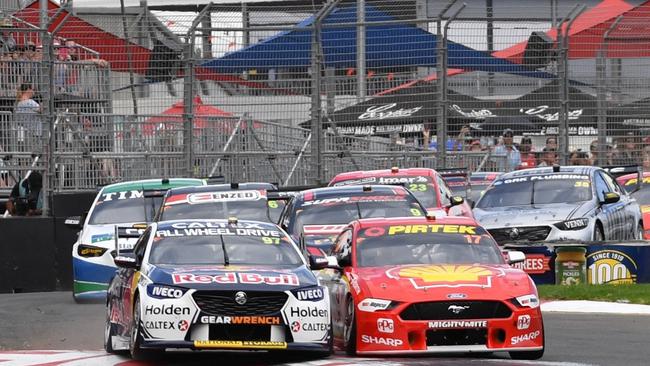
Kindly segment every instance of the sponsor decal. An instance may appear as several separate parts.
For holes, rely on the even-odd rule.
[[[329,330],[329,324],[325,323],[309,323],[305,322],[301,323],[300,321],[295,321],[291,323],[291,329],[294,333],[302,331],[314,331],[321,332]]]
[[[626,186],[632,185],[636,185],[637,183],[637,178],[633,178],[626,180],[624,184]],[[646,177],[643,177],[642,182],[644,184],[650,184],[650,176]]]
[[[303,228],[303,233],[306,235],[331,234],[338,234],[348,225],[304,225]]]
[[[455,111],[463,116],[476,119],[484,119],[488,118],[497,117],[497,115],[493,114],[491,110],[486,109],[482,109],[478,110],[473,109],[470,111],[464,111],[461,107],[456,104],[454,104],[449,107],[449,109]]]
[[[363,344],[364,343],[371,344],[375,344],[387,346],[398,347],[402,346],[405,343],[400,339],[391,338],[377,337],[365,334],[361,336]]]
[[[530,315],[520,315],[517,320],[517,329],[520,330],[525,330],[529,328],[530,326],[531,319]]]
[[[155,330],[175,330],[174,322],[168,321],[146,321],[145,324],[145,328]]]
[[[487,320],[474,320],[470,321],[466,320],[446,320],[444,321],[428,321],[428,328],[436,329],[459,328],[487,328]]]
[[[379,332],[386,333],[393,333],[394,331],[394,322],[392,319],[386,318],[378,318],[377,321],[377,328]]]
[[[274,237],[279,238],[283,236],[279,231],[271,229],[262,229],[240,228],[232,229],[234,228],[187,228],[181,229],[175,228],[177,229],[161,230],[156,231],[156,237],[172,237],[195,236],[220,236],[225,235],[232,236],[236,235],[241,236],[268,237]]]
[[[464,234],[475,235],[477,227],[475,226],[462,225],[444,224],[430,224],[426,225],[406,225],[388,226],[388,235],[403,234],[437,233],[460,234]]]
[[[257,325],[280,325],[281,321],[280,317],[274,316],[210,316],[204,315],[199,318],[199,322],[206,324],[234,324]]]
[[[205,192],[190,194],[186,197],[189,204],[198,204],[216,202],[250,201],[260,200],[262,196],[258,190],[245,190],[243,191],[239,191]]]
[[[589,175],[572,174],[566,173],[568,174],[556,174],[538,175],[519,177],[512,178],[496,181],[495,181],[493,185],[518,183],[531,181],[550,180],[570,180],[589,181]]]
[[[522,342],[530,341],[534,340],[541,335],[541,331],[538,331],[540,330],[520,335],[511,337],[511,343],[513,346]]]
[[[500,277],[506,275],[501,268],[491,268],[469,265],[430,265],[428,266],[405,266],[392,268],[386,271],[387,277],[394,279],[407,279],[417,289],[422,289],[438,287],[480,287],[487,288],[491,287],[492,281],[492,277],[496,276]]]
[[[324,297],[324,292],[322,288],[316,288],[305,289],[301,290],[297,290],[291,291],[297,299],[301,301],[321,301]]]
[[[539,118],[548,122],[557,121],[559,120],[559,111],[554,113],[543,113],[552,107],[545,105],[540,105],[535,107],[529,108],[521,108],[519,111],[524,114],[534,116]],[[575,110],[570,110],[568,113],[568,120],[575,120],[579,118],[583,113],[583,109],[577,109]]]
[[[91,243],[101,242],[104,241],[113,240],[114,235],[110,233],[107,233],[103,234],[91,235]]]
[[[178,324],[178,329],[181,331],[187,331],[189,327],[189,322],[185,320],[180,320]]]
[[[365,178],[346,180],[335,183],[333,186],[338,186],[357,185],[361,185],[365,184],[376,183],[377,178],[375,177],[365,177]]]
[[[228,348],[239,349],[243,348],[248,349],[287,349],[287,342],[257,341],[231,341],[209,340],[202,341],[200,340],[195,340],[193,345],[197,348]]]
[[[362,311],[370,312],[374,312],[378,310],[385,310],[390,306],[391,302],[390,300],[374,299],[365,299],[358,304],[358,309]]]
[[[329,317],[329,313],[328,310],[315,307],[307,306],[309,307],[289,307],[289,317],[299,317],[303,318],[310,317]]]
[[[337,130],[340,134],[349,135],[367,136],[368,135],[397,133],[420,133],[424,128],[424,123],[416,123],[406,124],[400,123],[402,124],[389,124],[373,125],[353,126],[337,126]],[[334,131],[330,126],[327,130]]]
[[[358,116],[358,120],[378,120],[409,117],[411,116],[423,108],[423,106],[419,106],[411,108],[401,108],[397,109],[397,103],[387,103],[389,104],[370,106],[368,107],[365,112]]]
[[[523,270],[529,274],[542,274],[550,271],[550,263],[551,257],[547,256],[543,254],[528,254],[525,255],[526,259],[522,262],[516,263],[511,266],[519,269]]]
[[[189,307],[180,307],[172,305],[161,305],[163,306],[146,305],[144,314],[149,315],[190,315],[191,311]]]
[[[416,183],[426,183],[430,182],[430,178],[425,176],[391,176],[389,177],[379,177],[379,184],[386,184],[388,185],[393,184]]]
[[[295,286],[300,285],[297,275],[290,273],[267,274],[232,272],[225,272],[223,273],[214,275],[185,273],[172,273],[172,279],[174,284],[186,284],[190,283],[203,284],[213,283],[224,284],[236,284],[234,283],[251,284],[278,285]]]
[[[101,194],[102,199],[97,202],[99,203],[116,200],[134,199],[139,198],[145,197],[143,191],[135,190],[129,191],[124,191],[108,193]]]
[[[637,275],[638,267],[636,262],[627,254],[622,251],[605,249],[597,251],[587,255],[587,259],[588,271],[587,270],[588,283],[595,284],[629,284],[637,282]]]
[[[302,206],[321,205],[333,205],[345,203],[352,203],[375,202],[392,202],[397,201],[402,202],[407,201],[407,196],[403,195],[368,195],[366,196],[340,197],[321,199],[312,200],[303,202]]]
[[[350,285],[357,295],[362,292],[359,284],[358,281],[358,276],[354,273],[349,273],[349,283]]]
[[[150,297],[159,299],[174,298],[180,298],[185,294],[186,290],[177,288],[159,285],[147,285],[147,293]]]
[[[467,295],[463,293],[451,293],[447,295],[448,300],[449,299],[462,299],[467,298]]]

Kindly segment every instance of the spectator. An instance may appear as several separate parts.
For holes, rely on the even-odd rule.
[[[640,163],[641,158],[641,154],[640,143],[635,133],[629,130],[624,136],[617,139],[616,148],[614,159],[614,165],[635,165]]]
[[[13,187],[6,205],[9,212],[12,216],[36,216],[42,214],[43,197],[42,192],[42,175],[37,172],[33,172],[17,183]]]
[[[557,153],[556,149],[545,147],[544,147],[542,151],[542,156],[541,161],[538,165],[539,167],[552,166],[557,164],[558,163],[557,158]]]
[[[650,171],[650,146],[644,146],[643,151],[643,161],[642,163],[644,172],[645,171]]]
[[[551,137],[547,137],[546,142],[545,148],[550,149],[554,149],[556,152],[558,148],[557,140],[557,137],[555,136],[549,136]]]
[[[598,141],[599,140],[593,140],[590,145],[590,159],[592,164],[594,165],[598,165],[599,163]]]
[[[519,150],[521,155],[521,163],[520,168],[522,169],[535,167],[537,164],[537,160],[533,151],[532,150],[532,141],[530,137],[523,137],[520,142],[519,146]]]
[[[469,151],[474,152],[481,152],[484,150],[480,140],[480,139],[475,138],[477,139],[472,139],[469,145]]]
[[[592,163],[589,158],[588,154],[580,149],[577,150],[571,153],[569,160],[569,165],[592,165]]]
[[[495,156],[505,156],[506,158],[505,164],[501,163],[499,167],[500,171],[511,171],[517,168],[521,163],[521,157],[520,153],[513,143],[513,136],[514,134],[512,130],[508,128],[502,133],[503,143],[495,147]]]
[[[17,102],[14,109],[14,121],[17,132],[17,143],[24,146],[25,151],[36,151],[40,150],[42,143],[41,139],[42,135],[41,106],[33,99],[34,91],[30,83],[22,83],[17,93]]]

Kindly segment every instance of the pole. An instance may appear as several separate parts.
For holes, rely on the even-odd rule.
[[[623,17],[622,15],[615,20],[604,34],[603,37],[603,48],[598,53],[598,58],[596,59],[597,85],[597,114],[598,142],[597,152],[598,150],[598,161],[594,162],[596,164],[602,166],[605,162],[607,129],[607,113],[605,92],[607,85],[606,75],[609,40],[609,35],[618,25],[622,21]]]
[[[132,52],[126,17],[125,10],[124,0],[120,0],[120,7],[121,11],[122,21],[123,30],[126,42],[126,47],[127,59],[129,67],[129,79],[133,108],[134,115],[138,115],[138,105],[136,92],[135,87],[135,82],[133,66],[133,61]]]
[[[486,8],[487,26],[486,30],[487,42],[487,50],[490,55],[494,52],[494,24],[493,17],[494,19],[493,8],[493,0],[486,0]],[[488,91],[489,95],[494,95],[494,73],[488,73]]]
[[[367,88],[366,81],[366,33],[365,18],[365,0],[357,0],[357,20],[358,24],[357,29],[357,44],[356,51],[357,59],[356,63],[357,69],[356,77],[357,83],[357,104],[365,101]]]
[[[40,28],[47,31],[48,19],[48,0],[39,0],[39,24]]]

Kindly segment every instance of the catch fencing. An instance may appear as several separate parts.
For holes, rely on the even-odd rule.
[[[39,12],[38,1],[2,20],[0,54],[0,188],[8,189],[30,170],[43,172],[46,192],[86,190],[111,182],[154,177],[222,177],[228,181],[269,181],[288,186],[324,184],[336,174],[345,171],[399,167],[468,168],[472,171],[505,171],[544,164],[642,164],[650,168],[650,91],[650,54],[650,4],[613,1],[583,4],[579,1],[448,1],[333,0],[307,5],[288,1],[285,7],[262,3],[212,4],[200,7],[157,6],[117,9],[68,8],[52,4],[47,12]],[[34,94],[23,93],[28,84]]]

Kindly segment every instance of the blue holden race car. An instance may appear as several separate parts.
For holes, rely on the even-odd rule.
[[[130,226],[137,231],[139,226],[146,227],[146,223],[152,221],[166,191],[170,188],[188,186],[204,185],[205,181],[200,179],[178,178],[169,179],[153,179],[118,183],[105,186],[98,193],[88,213],[81,217],[71,217],[66,220],[66,224],[76,229],[81,229],[72,249],[73,283],[73,297],[75,301],[98,299],[105,298],[108,283],[115,273],[115,265],[113,259],[116,247],[115,232],[116,225],[125,226]],[[129,245],[126,241],[121,245]]]
[[[332,348],[329,296],[310,270],[307,262],[294,242],[276,224],[230,219],[226,220],[177,220],[152,223],[139,238],[132,250],[119,251],[115,261],[120,268],[109,286],[105,333],[105,349],[109,352],[129,350],[133,358],[144,358],[168,348],[244,350],[304,350],[330,355]],[[311,271],[327,267],[327,262],[311,259]]]

